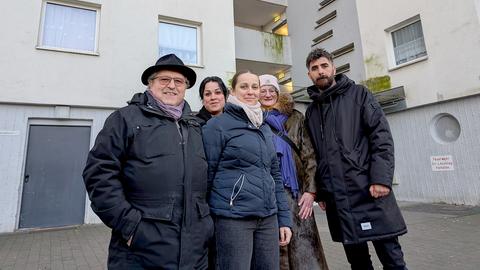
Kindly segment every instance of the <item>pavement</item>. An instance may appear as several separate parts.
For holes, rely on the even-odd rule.
[[[409,232],[400,239],[409,270],[480,270],[480,207],[457,206],[444,204],[428,204],[399,202],[407,224]],[[109,229],[103,225],[84,225],[69,228],[0,234],[0,270],[7,270],[16,269],[21,270],[80,269],[106,269],[107,248],[110,235]],[[331,270],[346,270],[350,269],[341,244],[333,242],[330,237],[324,213],[316,206],[315,213],[328,264]],[[371,245],[372,256],[375,269],[382,269]]]

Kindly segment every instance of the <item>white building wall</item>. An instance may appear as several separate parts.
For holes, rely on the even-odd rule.
[[[414,108],[400,112],[387,115],[391,128],[395,144],[395,154],[396,162],[395,181],[399,184],[394,187],[398,199],[411,201],[434,202],[440,202],[456,204],[480,205],[480,145],[477,140],[480,133],[480,95]],[[434,117],[441,113],[447,113],[452,115],[460,122],[461,132],[458,140],[452,143],[441,144],[434,140],[430,130]],[[453,161],[453,171],[432,171],[430,156],[452,155]]]
[[[387,115],[390,123],[396,146],[396,181],[399,185],[395,187],[398,199],[411,201],[440,202],[473,205],[480,205],[480,163],[479,146],[476,139],[480,130],[479,114],[480,100],[480,49],[480,30],[478,6],[479,0],[451,1],[420,0],[411,5],[406,5],[404,1],[390,1],[372,0],[367,3],[363,1],[356,1],[367,78],[385,75],[390,75],[392,87],[404,86],[408,110]],[[427,59],[397,68],[392,64],[393,50],[391,43],[391,34],[385,30],[418,15],[421,21],[427,53]],[[434,117],[441,113],[449,113],[458,119],[461,127],[461,134],[456,142],[444,144],[436,143],[431,134],[431,127]],[[432,170],[430,156],[452,155],[455,170],[440,172]]]
[[[353,42],[355,47],[353,51],[334,59],[335,66],[338,67],[348,63],[350,64],[350,71],[345,74],[354,81],[359,82],[365,79],[365,71],[362,53],[362,45],[360,31],[358,23],[358,19],[357,8],[354,2],[350,1],[340,1],[338,0],[333,2],[317,12],[316,19],[317,20],[335,10],[337,11],[337,17],[316,29],[313,30],[313,38],[314,38],[327,31],[333,29],[333,37],[326,40],[315,46],[326,49],[327,51],[332,52]]]
[[[405,4],[405,1],[391,1],[374,0],[370,1],[356,1],[364,52],[364,58],[374,59],[374,64],[366,66],[368,75],[372,74],[374,70],[383,70],[382,74],[391,76],[392,87],[404,86],[407,98],[407,106],[410,107],[473,94],[480,92],[480,52],[480,27],[477,0],[456,1],[452,0],[439,1],[431,0],[420,0],[410,4]],[[420,15],[428,58],[427,60],[392,70],[388,59],[391,49],[388,44],[391,36],[384,30],[417,15]]]
[[[479,19],[479,24],[480,22],[480,0],[474,0],[476,10],[477,14],[477,18]]]
[[[48,106],[5,104],[0,104],[0,142],[0,187],[0,203],[2,206],[2,211],[0,211],[0,233],[5,232],[12,232],[18,227],[18,223],[22,197],[24,166],[25,166],[27,147],[29,120],[32,119],[49,121],[53,124],[67,124],[71,121],[80,121],[91,127],[91,131],[90,146],[93,146],[95,138],[97,134],[103,126],[104,121],[113,110],[109,109],[90,108],[70,107],[69,115],[59,118],[54,106]],[[86,199],[85,216],[85,223],[98,223],[100,221],[90,208],[89,200],[87,195]]]
[[[318,18],[317,17],[318,1],[312,0],[296,1],[294,0],[289,2],[286,12],[287,16],[287,20],[292,49],[292,66],[290,70],[294,91],[310,86],[311,82],[307,75],[307,69],[305,65],[305,61],[308,54],[312,50],[313,29],[315,22]]]
[[[228,74],[235,70],[235,61],[233,17],[233,0],[211,0],[207,1],[185,0],[154,0],[134,1],[92,0],[88,2],[101,5],[99,39],[99,56],[40,50],[36,48],[40,26],[42,1],[10,1],[0,10],[0,23],[5,26],[2,30],[2,40],[7,42],[0,42],[0,71],[2,75],[0,79],[0,102],[77,105],[116,107],[124,106],[134,93],[145,89],[139,77],[147,66],[153,65],[158,58],[158,15],[198,22],[201,24],[201,41],[202,65],[194,68],[197,73],[199,81],[206,76],[216,75],[226,79]],[[194,86],[187,94],[186,98],[195,110],[202,106],[198,96],[198,87]]]
[[[197,84],[187,92],[186,98],[194,111],[200,109],[201,103],[198,94],[198,86],[203,77],[215,75],[227,80],[235,70],[235,51],[233,5],[233,0],[211,0],[207,1],[185,0],[151,0],[135,1],[89,0],[84,2],[100,5],[99,55],[90,55],[37,49],[41,17],[42,1],[11,1],[4,4],[0,10],[0,22],[3,26],[0,47],[0,129],[0,191],[0,203],[3,207],[0,213],[0,232],[12,232],[18,227],[27,141],[28,123],[29,119],[49,119],[53,121],[84,120],[91,123],[91,147],[106,118],[114,108],[125,106],[135,92],[144,92],[145,87],[140,80],[141,73],[158,59],[158,24],[160,16],[196,22],[201,25],[201,62],[199,66],[191,66],[197,74]],[[90,208],[87,195],[86,204],[85,223],[95,223],[100,221]],[[55,105],[70,106],[69,117],[59,120]],[[65,3],[81,3],[81,1],[65,0]]]

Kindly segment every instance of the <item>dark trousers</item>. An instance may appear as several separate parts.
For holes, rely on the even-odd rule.
[[[236,219],[220,217],[215,218],[216,265],[216,270],[239,270],[262,269],[266,270],[279,269],[279,230],[278,226],[277,215],[273,215],[265,218],[248,218]]]
[[[406,265],[401,247],[398,241],[398,237],[394,237],[386,239],[374,241],[371,241],[376,251],[377,255],[383,266],[383,269],[388,270],[407,270]],[[370,257],[368,246],[367,242],[363,243],[350,245],[344,245],[344,247],[348,262],[350,263],[352,270],[374,270]]]

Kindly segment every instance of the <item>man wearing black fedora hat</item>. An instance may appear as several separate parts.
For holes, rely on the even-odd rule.
[[[146,92],[135,94],[127,106],[115,111],[109,116],[97,137],[95,144],[89,154],[83,176],[90,199],[92,208],[104,223],[112,229],[108,260],[108,269],[207,269],[207,248],[213,233],[213,224],[206,201],[207,183],[207,165],[201,135],[200,120],[192,113],[188,104],[184,99],[186,89],[194,85],[196,78],[196,73],[173,54],[162,56],[155,64],[144,71],[140,79],[147,87]]]

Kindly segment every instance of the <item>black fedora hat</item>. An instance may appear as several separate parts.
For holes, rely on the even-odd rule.
[[[144,71],[141,77],[141,80],[144,85],[148,85],[148,79],[150,75],[161,70],[169,70],[176,71],[184,75],[188,79],[189,83],[188,88],[192,87],[195,83],[196,79],[196,75],[195,71],[184,64],[181,59],[174,54],[168,54],[163,56],[158,59],[155,65],[151,66]]]

